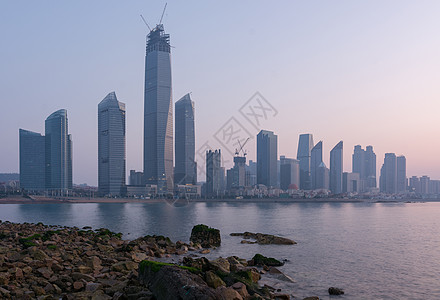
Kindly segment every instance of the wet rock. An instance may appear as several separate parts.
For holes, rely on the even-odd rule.
[[[249,232],[245,232],[243,233],[232,233],[229,235],[234,236],[241,236],[245,239],[254,239],[255,241],[256,242],[243,241],[241,242],[243,243],[247,243],[251,244],[255,243],[255,242],[259,244],[274,244],[287,245],[291,245],[296,244],[296,242],[290,239],[278,236],[268,234],[256,233]]]
[[[302,299],[304,300],[320,300],[320,298],[316,296],[311,296],[313,297],[308,297]]]
[[[216,247],[220,246],[221,242],[220,231],[217,229],[212,228],[207,226],[207,225],[200,224],[195,226],[194,226],[191,233],[190,241],[194,243],[195,244],[200,244],[202,247],[207,248]]]
[[[330,287],[328,290],[329,295],[340,295],[344,294],[344,291],[342,289],[335,287]]]
[[[273,299],[276,300],[290,300],[290,296],[289,294],[277,293],[273,295]]]
[[[253,264],[254,264],[258,266],[280,266],[284,265],[284,263],[276,259],[271,257],[267,257],[260,254],[254,254],[256,255],[252,258]]]

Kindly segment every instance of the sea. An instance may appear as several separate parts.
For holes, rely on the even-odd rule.
[[[133,239],[146,235],[165,235],[176,241],[189,242],[192,226],[199,224],[205,224],[221,230],[222,245],[208,254],[208,258],[223,257],[235,255],[249,260],[257,253],[286,261],[279,269],[294,281],[281,280],[270,275],[263,275],[262,282],[291,295],[293,299],[302,299],[308,296],[317,296],[321,299],[440,299],[440,202],[392,202],[382,203],[360,202],[352,203],[326,202],[257,203],[221,202],[174,203],[165,201],[152,203],[69,203],[47,204],[0,204],[0,219],[4,221],[38,223],[54,225],[101,228],[123,233],[123,239]],[[293,239],[297,245],[262,245],[241,243],[242,237],[230,236],[230,233],[246,231],[273,234]],[[332,286],[342,288],[346,294],[336,297],[328,295],[327,289]]]

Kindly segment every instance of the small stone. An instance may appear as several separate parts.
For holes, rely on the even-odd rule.
[[[79,281],[75,281],[73,284],[74,291],[75,290],[77,291],[83,288],[84,286],[83,282]]]
[[[242,297],[244,299],[248,298],[249,296],[246,286],[246,285],[241,282],[237,282],[232,285],[232,288],[238,292]]]
[[[329,295],[340,295],[344,294],[344,291],[342,289],[335,287],[330,287],[328,290]]]
[[[290,295],[288,294],[277,293],[273,295],[273,299],[276,300],[290,300]]]
[[[204,249],[199,252],[199,253],[203,254],[207,254],[210,253],[210,249]]]
[[[313,297],[307,297],[302,300],[320,300],[320,298],[316,296],[311,296]]]
[[[37,272],[43,276],[44,278],[48,279],[52,276],[53,272],[52,270],[46,267],[44,267],[37,269]]]
[[[86,284],[85,291],[88,292],[94,292],[100,289],[102,289],[102,284],[98,283],[92,283],[90,282]]]

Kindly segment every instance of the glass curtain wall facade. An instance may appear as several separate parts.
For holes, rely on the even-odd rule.
[[[197,166],[195,160],[195,135],[194,102],[190,99],[190,94],[187,94],[175,103],[175,171],[174,169],[175,177],[175,184],[197,184]]]
[[[120,196],[125,194],[126,174],[126,145],[125,104],[118,101],[115,92],[110,92],[98,105],[98,189],[100,195]]]
[[[153,184],[157,185],[159,194],[163,194],[172,193],[173,189],[173,118],[172,95],[171,61],[169,35],[165,33],[163,25],[159,24],[148,34],[147,39],[145,63],[144,109],[144,179],[147,184]]]

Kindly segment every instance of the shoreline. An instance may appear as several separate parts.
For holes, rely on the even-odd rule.
[[[182,206],[192,203],[275,203],[413,203],[436,202],[440,202],[440,199],[354,199],[332,198],[253,198],[235,199],[231,198],[227,199],[156,199],[113,198],[101,198],[73,197],[55,198],[40,196],[32,196],[33,199],[20,196],[0,198],[0,204],[36,204],[87,203],[156,203],[165,202],[171,205]]]
[[[122,240],[122,233],[115,233],[105,228],[94,229],[88,226],[82,228],[65,226],[28,223],[0,222],[0,295],[2,299],[30,298],[47,299],[163,299],[238,299],[290,299],[292,292],[274,288],[265,284],[259,284],[260,279],[270,274],[282,278],[276,280],[293,280],[273,266],[283,266],[280,261],[257,254],[250,261],[232,255],[226,258],[207,259],[202,255],[210,252],[209,248],[220,245],[220,240],[214,239],[216,229],[206,227],[194,233],[195,242],[186,243],[181,241],[173,242],[165,236],[148,235],[132,240]],[[162,260],[175,257],[179,262],[167,263]],[[194,240],[192,232],[190,240]]]

